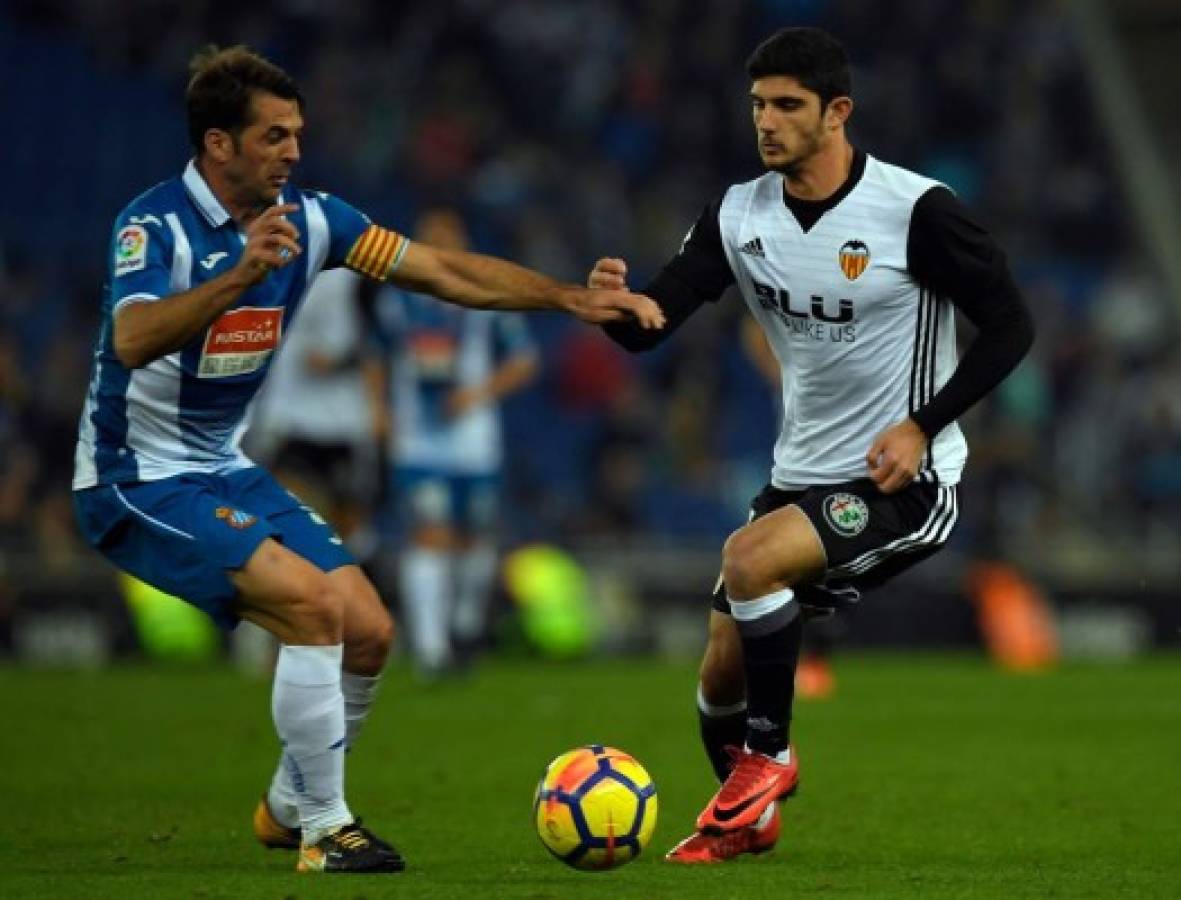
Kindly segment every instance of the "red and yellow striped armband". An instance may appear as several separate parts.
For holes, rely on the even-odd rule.
[[[344,262],[345,266],[360,274],[379,280],[385,280],[400,262],[410,242],[406,237],[396,232],[371,224],[358,238],[347,255]]]

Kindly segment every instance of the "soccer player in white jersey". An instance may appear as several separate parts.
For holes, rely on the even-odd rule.
[[[81,419],[73,485],[78,522],[90,543],[121,568],[154,586],[190,601],[227,628],[243,617],[269,630],[281,643],[273,687],[272,717],[282,745],[280,765],[255,815],[255,834],[268,846],[297,848],[299,871],[391,872],[405,867],[400,853],[356,822],[343,796],[344,759],[369,711],[392,637],[393,624],[377,593],[322,518],[282,488],[238,449],[248,409],[301,298],[320,269],[346,266],[372,279],[392,281],[461,305],[487,309],[559,309],[596,324],[634,317],[644,326],[659,327],[663,316],[651,300],[621,290],[587,290],[563,284],[499,259],[432,248],[372,223],[354,208],[329,194],[299,190],[289,182],[300,156],[304,103],[296,84],[281,69],[244,47],[210,48],[195,57],[186,94],[189,132],[195,154],[182,175],[141,193],[116,219],[92,376]]]
[[[646,289],[668,315],[668,328],[652,336],[628,325],[605,325],[609,335],[631,350],[643,350],[662,340],[703,303],[714,301],[734,283],[775,351],[781,369],[783,418],[769,485],[752,501],[751,521],[726,540],[697,695],[703,744],[723,785],[698,818],[696,831],[667,854],[676,863],[707,863],[770,850],[780,834],[778,801],[796,789],[799,762],[788,734],[804,613],[834,608],[940,549],[957,521],[959,479],[968,451],[955,419],[1006,377],[1032,344],[1032,321],[999,249],[945,186],[874,158],[850,145],[844,127],[854,107],[848,58],[841,44],[818,28],[787,28],[761,43],[747,62],[756,145],[768,172],[754,181],[733,185],[701,215],[676,256]],[[623,288],[627,269],[622,259],[600,259],[589,277],[591,286]],[[962,359],[957,360],[954,313],[957,307],[979,329]]]
[[[499,476],[504,454],[498,405],[502,399],[528,385],[538,370],[538,355],[525,318],[494,311],[465,309],[443,304],[424,294],[385,287],[378,293],[375,311],[389,366],[378,363],[370,382],[390,409],[388,455],[392,469],[396,517],[405,532],[399,564],[399,581],[405,631],[421,677],[432,679],[469,660],[484,632],[497,562],[494,538],[499,502]],[[419,217],[414,237],[435,246],[464,251],[468,246],[467,230],[458,212],[446,207],[430,207]]]

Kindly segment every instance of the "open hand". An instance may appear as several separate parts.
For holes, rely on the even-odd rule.
[[[589,290],[582,292],[568,308],[571,313],[588,322],[598,324],[635,319],[644,329],[661,328],[666,324],[663,312],[655,301],[643,295],[629,293],[626,284],[627,265],[624,260],[617,258],[603,258],[598,260],[588,277]]]
[[[620,289],[615,290],[571,288],[567,292],[563,305],[566,310],[583,321],[592,324],[603,324],[631,320],[637,321],[644,329],[657,329],[665,326],[665,316],[658,304],[649,297]]]

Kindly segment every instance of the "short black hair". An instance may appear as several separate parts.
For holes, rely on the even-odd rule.
[[[295,100],[303,112],[304,98],[294,80],[281,68],[242,44],[224,48],[210,45],[195,54],[190,63],[190,78],[186,92],[187,121],[190,140],[198,156],[203,152],[205,133],[210,129],[222,129],[233,135],[235,141],[251,120],[251,98],[255,92],[266,92],[286,100]]]
[[[852,80],[848,55],[842,44],[826,31],[812,27],[788,27],[778,31],[759,44],[748,59],[746,67],[751,80],[773,76],[788,76],[796,78],[803,87],[819,96],[822,111],[835,97],[852,96]]]

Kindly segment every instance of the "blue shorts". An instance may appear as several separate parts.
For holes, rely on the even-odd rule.
[[[476,475],[456,474],[424,467],[400,466],[394,468],[394,483],[396,487],[394,502],[397,506],[397,517],[405,527],[411,528],[432,525],[446,526],[462,531],[476,533],[486,532],[494,528],[499,512],[499,496],[500,480],[498,474],[480,474]]]
[[[95,486],[74,493],[76,517],[86,540],[119,568],[161,590],[184,599],[207,613],[222,627],[233,628],[240,618],[232,611],[237,592],[227,573],[241,568],[264,540],[270,536],[326,572],[355,562],[331,527],[260,467],[253,467],[222,475],[191,473],[155,481]]]

